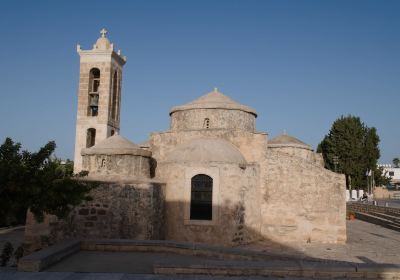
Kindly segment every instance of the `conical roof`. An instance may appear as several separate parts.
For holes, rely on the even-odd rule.
[[[82,155],[86,155],[101,154],[106,155],[117,154],[121,154],[138,155],[147,157],[151,157],[151,152],[140,148],[140,146],[135,144],[123,137],[119,135],[114,135],[109,137],[92,147],[88,148],[82,150]]]
[[[294,137],[290,136],[285,133],[284,133],[268,141],[268,146],[273,148],[276,147],[294,147],[312,150],[311,146]]]
[[[220,109],[235,110],[239,110],[250,113],[257,117],[256,111],[252,108],[238,103],[229,97],[225,95],[220,92],[215,87],[214,91],[213,91],[187,104],[173,107],[170,111],[170,115],[177,111],[189,110],[194,109]]]

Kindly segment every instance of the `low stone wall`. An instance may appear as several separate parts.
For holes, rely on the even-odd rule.
[[[374,212],[387,214],[391,215],[398,216],[400,217],[400,208],[386,207],[382,206],[378,206],[356,202],[352,202],[347,204],[347,212],[351,211],[356,212],[360,212],[367,213]]]
[[[242,264],[216,263],[198,264],[194,265],[168,264],[154,264],[154,274],[171,275],[204,275],[216,277],[252,277],[256,276],[263,277],[269,277],[290,278],[294,277],[310,279],[400,279],[400,266],[396,265],[366,264],[332,264],[310,263],[302,261],[293,262],[281,261],[272,261],[267,263]]]
[[[31,272],[38,272],[56,263],[81,250],[81,240],[68,240],[29,255],[22,258],[18,263],[18,271]]]
[[[136,239],[146,240],[151,239],[164,239],[164,185],[157,183],[103,183],[90,193],[93,200],[82,204],[74,209],[68,219],[64,220],[58,220],[55,216],[47,215],[43,223],[37,223],[31,213],[28,213],[25,231],[25,247],[28,252],[34,251],[68,238],[103,238]]]

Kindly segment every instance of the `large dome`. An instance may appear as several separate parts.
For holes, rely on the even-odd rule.
[[[92,147],[88,148],[82,150],[82,155],[92,155],[97,154],[108,155],[117,154],[122,155],[120,154],[137,155],[147,157],[151,157],[152,153],[147,150],[141,149],[139,145],[134,144],[125,138],[119,135],[114,135],[109,137]]]
[[[190,110],[195,109],[217,109],[238,110],[243,111],[251,114],[256,117],[257,115],[255,110],[247,106],[240,104],[228,97],[223,94],[216,89],[213,91],[187,104],[179,106],[173,107],[170,112],[170,115],[178,111]]]
[[[245,164],[246,160],[245,159],[237,147],[230,143],[224,140],[215,138],[199,138],[186,143],[180,145],[175,149],[167,155],[167,161],[180,162],[219,162],[230,163]]]

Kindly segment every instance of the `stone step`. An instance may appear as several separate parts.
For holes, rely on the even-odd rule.
[[[195,275],[205,275],[215,277],[243,277],[243,279],[248,279],[253,276],[262,277],[300,278],[313,279],[334,279],[338,278],[343,279],[400,279],[400,265],[362,264],[346,264],[338,263],[334,264],[328,263],[318,263],[298,261],[294,262],[270,261],[265,263],[255,262],[248,264],[220,262],[219,263],[213,262],[193,265],[189,265],[160,263],[153,265],[154,273],[158,275],[184,276]]]
[[[363,212],[368,213],[372,212],[385,214],[393,216],[398,217],[400,218],[400,209],[398,208],[387,207],[381,206],[377,206],[369,204],[358,202],[347,203],[347,209],[350,211],[359,212]]]
[[[381,218],[383,218],[389,220],[393,221],[392,222],[400,224],[400,217],[395,216],[388,214],[381,213],[377,212],[369,212],[367,213]]]
[[[18,263],[18,271],[33,272],[37,272],[41,271],[45,268],[50,266],[71,255],[79,251],[80,247],[81,241],[77,240],[67,240],[62,242],[26,256],[21,259]]]
[[[387,219],[381,218],[368,213],[356,212],[355,214],[356,218],[361,220],[375,224],[400,232],[400,223],[395,223]]]

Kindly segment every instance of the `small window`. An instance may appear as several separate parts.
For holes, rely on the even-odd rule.
[[[93,128],[89,128],[87,131],[87,136],[86,147],[89,148],[95,145],[96,131],[97,130]]]
[[[210,127],[210,119],[209,118],[205,118],[203,127],[207,129],[211,128]]]
[[[190,214],[190,220],[212,220],[212,197],[213,179],[209,176],[202,174],[194,176],[191,180],[191,191]]]
[[[394,171],[389,171],[389,176],[393,177],[394,175]]]

